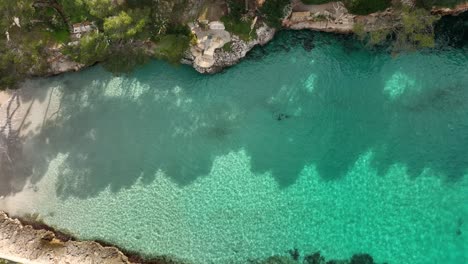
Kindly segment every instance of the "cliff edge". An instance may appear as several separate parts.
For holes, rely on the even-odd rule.
[[[53,232],[42,229],[36,230],[30,225],[24,225],[17,219],[10,218],[6,213],[0,211],[0,258],[6,259],[27,264],[31,263],[38,264],[47,264],[54,263],[59,264],[64,263],[71,263],[90,264],[94,263],[117,264],[125,264],[132,263],[121,251],[114,247],[105,247],[94,241],[89,241],[81,242],[60,238]]]

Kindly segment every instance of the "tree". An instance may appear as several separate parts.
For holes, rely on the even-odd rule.
[[[286,6],[291,3],[290,2],[289,0],[267,0],[262,6],[260,10],[266,19],[266,21],[271,27],[280,28],[282,24],[281,25],[281,21],[285,14],[284,13]]]
[[[51,8],[55,10],[60,16],[63,22],[71,32],[71,24],[69,19],[67,15],[64,11],[60,3],[56,0],[35,0],[33,4],[34,7],[39,8]]]
[[[7,30],[12,24],[15,17],[19,18],[20,24],[24,25],[28,23],[31,18],[34,14],[33,1],[31,0],[24,0],[20,1],[0,1],[0,28]],[[4,33],[2,29],[2,35]]]
[[[129,39],[133,37],[137,34],[141,32],[148,23],[148,16],[149,12],[141,9],[137,9],[133,10],[129,10],[128,13],[122,10],[118,15],[106,18],[104,21],[104,30],[109,37],[114,40],[120,40]]]
[[[103,63],[103,67],[107,70],[111,72],[116,75],[126,74],[129,73],[139,66],[144,64],[149,61],[149,57],[143,48],[139,47],[129,46],[119,46],[121,47],[113,46],[110,51],[111,56],[108,56],[107,60]]]
[[[411,10],[407,9],[401,13],[401,27],[397,28],[395,42],[392,49],[397,52],[420,49],[421,48],[429,48],[434,47],[435,43],[434,36],[434,23],[440,18],[430,14],[430,12],[423,9],[415,9]]]
[[[354,14],[362,15],[366,15],[374,12],[381,11],[391,6],[391,0],[344,0],[345,4],[349,11]]]
[[[73,23],[78,23],[83,21],[88,20],[91,15],[89,11],[88,7],[84,1],[85,0],[57,0],[57,2],[61,5],[64,12],[70,19],[72,24]]]
[[[391,44],[391,48],[394,53],[398,53],[417,50],[423,48],[431,48],[435,46],[434,24],[439,18],[438,16],[434,16],[428,11],[420,8],[412,9],[406,7],[396,13],[394,19],[396,22],[394,27],[389,29],[386,28],[366,33],[364,25],[360,23],[356,23],[353,28],[356,35],[359,39],[367,43],[370,46],[385,44],[387,40],[392,40]]]
[[[104,61],[109,55],[109,42],[107,38],[103,33],[94,32],[89,34],[84,35],[80,40],[79,45],[74,53],[75,53],[74,59],[79,62],[86,65],[92,64],[96,62]]]
[[[31,72],[40,73],[44,71],[46,67],[45,60],[43,59],[44,53],[44,43],[25,37],[22,42],[8,43],[0,40],[0,90],[8,88],[16,88],[16,84],[31,74]]]
[[[0,89],[15,88],[17,83],[33,72],[36,73],[43,72],[46,66],[44,58],[44,47],[46,43],[46,39],[40,34],[28,31],[28,25],[35,14],[32,0],[24,0],[20,1],[0,1],[0,27],[5,30],[1,32],[0,41]],[[9,40],[4,36],[6,30],[9,35]]]
[[[84,0],[87,5],[91,15],[95,16],[95,17],[103,19],[114,14],[116,12],[118,5],[112,0]]]

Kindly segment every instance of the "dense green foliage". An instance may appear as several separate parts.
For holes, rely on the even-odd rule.
[[[229,52],[231,52],[233,49],[232,44],[233,43],[229,42],[227,43],[222,47],[224,51]]]
[[[457,4],[466,2],[466,0],[416,0],[416,5],[419,7],[421,7],[429,10],[434,6],[448,7],[452,7],[456,5]]]
[[[15,88],[17,83],[30,74],[30,72],[40,73],[44,71],[45,67],[44,50],[45,46],[50,42],[51,34],[42,30],[43,29],[30,23],[31,18],[36,17],[36,10],[32,7],[33,1],[27,0],[23,1],[0,1],[0,11],[2,15],[0,18],[0,27],[8,32],[9,40],[2,34],[0,41],[0,90],[8,88]],[[15,20],[19,21],[19,25],[16,24]]]
[[[230,11],[228,15],[222,17],[221,20],[224,24],[226,28],[226,30],[238,36],[242,39],[246,41],[256,37],[256,33],[255,30],[251,30],[252,17],[250,17],[245,8],[245,0],[227,0]]]
[[[225,16],[221,18],[221,20],[224,24],[226,28],[226,30],[238,36],[242,39],[247,41],[252,38],[255,37],[255,31],[251,31],[250,26],[251,28],[251,21],[242,21],[233,17],[234,16]]]
[[[172,63],[178,63],[182,58],[183,54],[189,46],[190,39],[186,36],[182,35],[169,34],[164,36],[157,42],[157,46],[155,50],[155,54],[157,58],[163,59],[168,61]]]
[[[86,65],[94,64],[92,63],[97,62],[103,61],[110,56],[109,40],[107,38],[103,33],[93,32],[82,37],[79,42],[79,45],[74,45],[69,47],[68,53],[72,56],[74,60]]]
[[[360,15],[364,15],[379,11],[381,11],[391,6],[391,0],[346,0],[345,3],[346,6],[351,13]]]
[[[12,88],[24,78],[33,74],[40,74],[46,70],[47,59],[54,59],[52,55],[56,55],[52,50],[63,45],[61,51],[80,63],[87,65],[106,61],[106,68],[119,74],[129,71],[129,67],[147,60],[150,52],[154,51],[157,57],[174,62],[179,60],[192,39],[186,22],[197,20],[198,13],[187,10],[188,0],[24,0],[10,1],[0,0],[0,27],[9,34],[0,38],[0,89]],[[401,16],[402,25],[395,31],[386,30],[359,34],[371,44],[378,44],[390,39],[394,40],[394,50],[401,50],[434,46],[432,25],[436,18],[421,10],[405,10]],[[259,14],[260,22],[265,21],[269,26],[280,28],[282,19],[289,10],[290,0],[268,0],[257,10],[250,2],[248,11],[244,0],[225,0],[229,7],[230,12],[221,18],[227,30],[245,40],[255,38],[256,31],[251,29],[253,18]],[[366,14],[384,9],[390,6],[392,0],[344,0],[345,5],[354,14]],[[85,34],[79,39],[70,34],[73,24],[86,21],[93,22],[97,32]],[[417,6],[429,10],[433,5],[452,6],[465,0],[417,0]],[[331,0],[302,0],[307,4],[323,4]],[[150,48],[146,45],[148,41],[156,42],[156,48]],[[204,5],[210,5],[210,1],[204,0]],[[14,24],[17,19],[20,25]]]
[[[272,27],[279,28],[281,27],[281,19],[284,17],[285,13],[285,9],[288,4],[290,4],[290,0],[267,0],[263,5],[260,10],[262,14],[263,14],[265,18],[267,23]]]
[[[364,41],[370,46],[379,45],[387,43],[387,40],[391,40],[390,44],[392,49],[392,52],[397,53],[415,50],[425,48],[431,48],[435,46],[434,33],[434,23],[439,19],[437,16],[431,15],[429,11],[421,8],[410,9],[405,7],[401,12],[396,14],[399,18],[400,24],[392,29],[383,29],[370,32],[366,32],[364,29],[364,25],[359,23],[355,24],[353,29],[358,38]]]
[[[52,59],[50,50],[57,44],[63,45],[62,52],[79,62],[87,65],[106,60],[106,68],[118,74],[128,72],[130,68],[148,59],[143,43],[150,39],[156,40],[168,31],[174,31],[184,36],[188,35],[186,26],[181,27],[178,23],[174,23],[170,17],[174,13],[172,8],[178,8],[177,12],[183,12],[185,0],[155,0],[135,1],[93,0],[21,0],[17,1],[0,1],[0,27],[8,32],[9,41],[4,37],[0,38],[0,89],[14,88],[19,81],[32,74],[40,74],[46,70],[47,59]],[[85,21],[93,22],[96,27],[96,32],[85,34],[78,40],[70,32],[73,23],[79,23]],[[14,24],[15,19],[19,21],[20,27]]]
[[[136,68],[148,62],[149,58],[146,52],[143,48],[139,48],[131,46],[127,44],[126,46],[112,47],[109,51],[109,55],[103,63],[103,67],[107,70],[117,75],[127,74],[131,72]]]
[[[402,16],[402,25],[399,29],[396,34],[396,38],[394,44],[394,50],[398,52],[399,51],[413,50],[421,48],[429,48],[434,47],[435,42],[434,39],[434,24],[438,19],[438,17],[431,15],[430,12],[423,9],[416,9],[412,10],[407,10],[403,11]]]
[[[134,38],[137,34],[142,32],[148,22],[148,12],[142,9],[134,9],[127,12],[121,11],[116,15],[109,17],[104,20],[104,31],[110,38],[115,40],[126,39]]]

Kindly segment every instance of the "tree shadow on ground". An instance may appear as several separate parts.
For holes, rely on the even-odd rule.
[[[0,106],[0,196],[5,196],[23,189],[27,181],[31,176],[33,167],[27,159],[25,154],[24,143],[27,137],[32,135],[35,132],[20,133],[27,130],[31,124],[27,119],[31,113],[31,109],[34,104],[41,103],[48,99],[47,93],[47,89],[34,89],[35,84],[31,81],[25,81],[22,86],[30,88],[18,90],[10,90],[8,93],[9,99]],[[35,83],[40,86],[41,81],[39,80]]]
[[[107,187],[114,191],[130,187],[140,178],[145,183],[152,182],[157,171],[162,171],[176,183],[183,186],[189,184],[199,177],[210,173],[215,158],[233,151],[244,150],[251,159],[251,170],[256,173],[271,172],[282,188],[295,182],[305,165],[315,164],[320,176],[328,180],[340,179],[353,166],[358,158],[370,150],[374,151],[374,165],[383,174],[395,163],[405,164],[411,177],[416,177],[427,167],[454,181],[462,177],[468,165],[468,71],[456,62],[445,61],[444,67],[451,67],[454,79],[446,80],[441,72],[439,83],[422,82],[423,90],[405,91],[398,100],[392,100],[383,90],[390,76],[382,76],[383,72],[395,70],[386,68],[389,58],[382,59],[383,54],[371,56],[365,51],[337,45],[328,39],[330,45],[317,53],[294,49],[288,52],[315,62],[308,69],[303,62],[289,64],[273,63],[266,71],[261,62],[275,57],[269,54],[259,62],[248,61],[222,75],[200,77],[187,68],[174,69],[158,62],[144,68],[131,77],[113,78],[99,69],[58,78],[64,88],[59,117],[53,122],[46,123],[41,132],[33,137],[31,165],[37,180],[45,174],[51,161],[59,154],[66,155],[65,162],[55,169],[58,174],[57,190],[61,197],[75,196],[83,198],[96,195]],[[430,68],[425,72],[405,68],[400,70],[417,79],[423,74],[439,74],[436,70]]]

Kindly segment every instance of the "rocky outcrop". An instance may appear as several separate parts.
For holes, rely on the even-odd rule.
[[[32,76],[50,76],[57,75],[63,73],[69,72],[78,71],[86,67],[86,65],[76,62],[67,56],[63,54],[63,48],[62,44],[58,45],[55,45],[47,47],[45,53],[46,53],[47,67],[46,71],[38,74],[37,72],[33,71],[31,73]]]
[[[38,230],[29,225],[24,225],[17,219],[11,219],[5,212],[0,212],[0,258],[3,258],[27,264],[30,263],[38,264],[42,263],[47,264],[54,263],[59,264],[64,263],[75,263],[90,264],[95,263],[124,264],[133,263],[120,251],[114,247],[105,247],[96,242],[91,241],[83,242],[68,240],[59,237],[53,232],[42,229]]]
[[[352,14],[348,11],[342,2],[331,2],[326,4],[316,5],[306,5],[299,3],[294,6],[293,7],[291,15],[283,21],[283,27],[296,30],[307,29],[317,31],[329,32],[346,34],[354,32],[356,24],[359,24],[364,31],[374,31],[394,27],[396,21],[393,10],[390,8],[384,11],[374,13],[364,16],[360,16]]]
[[[384,11],[374,13],[364,16],[358,16],[350,13],[341,2],[332,2],[320,5],[305,5],[298,1],[294,1],[292,11],[288,17],[283,20],[283,27],[286,29],[299,30],[306,29],[310,30],[346,34],[354,33],[356,23],[361,25],[363,30],[367,32],[393,28],[398,21],[397,17],[393,9],[390,8]],[[220,36],[226,40],[219,42],[222,43],[208,50],[209,55],[205,60],[200,54],[200,50],[193,47],[187,51],[181,62],[192,66],[199,72],[210,74],[218,72],[227,67],[237,64],[254,47],[258,45],[266,45],[274,36],[276,30],[264,24],[256,29],[257,37],[251,41],[246,41],[231,33],[230,42],[225,43],[229,37]],[[48,68],[45,74],[40,74],[45,76],[55,75],[67,72],[80,70],[88,66],[76,62],[61,53],[59,48],[51,48],[49,51]],[[439,8],[435,7],[430,11],[434,14],[445,16],[450,14],[455,16],[468,11],[468,3],[460,4],[453,8]],[[151,48],[148,48],[148,54],[152,55],[154,48],[154,43],[151,43]],[[230,49],[223,49],[221,45],[230,45]]]
[[[447,15],[451,15],[456,16],[460,14],[468,11],[468,2],[455,6],[454,8],[446,8],[434,7],[431,11],[431,13],[440,15],[444,16]]]
[[[193,52],[188,53],[182,63],[191,64],[198,72],[203,73],[215,73],[220,71],[225,68],[233,65],[238,63],[241,59],[245,57],[248,52],[254,47],[258,45],[264,45],[273,39],[276,30],[265,25],[264,25],[256,29],[257,37],[250,41],[245,41],[234,35],[231,36],[231,41],[226,45],[230,45],[230,51],[220,48],[216,49],[213,55],[214,61],[211,67],[202,67],[195,62],[195,56]]]
[[[351,14],[341,2],[334,2],[318,5],[305,5],[297,1],[292,10],[291,15],[282,21],[285,28],[296,30],[307,29],[317,31],[329,32],[346,34],[353,33],[356,29],[356,25],[359,25],[361,30],[368,32],[393,28],[399,23],[398,17],[393,9],[389,8],[384,11],[362,16]],[[468,11],[468,3],[460,4],[453,8],[432,8],[431,13],[444,16],[447,15],[458,15],[464,12]]]

